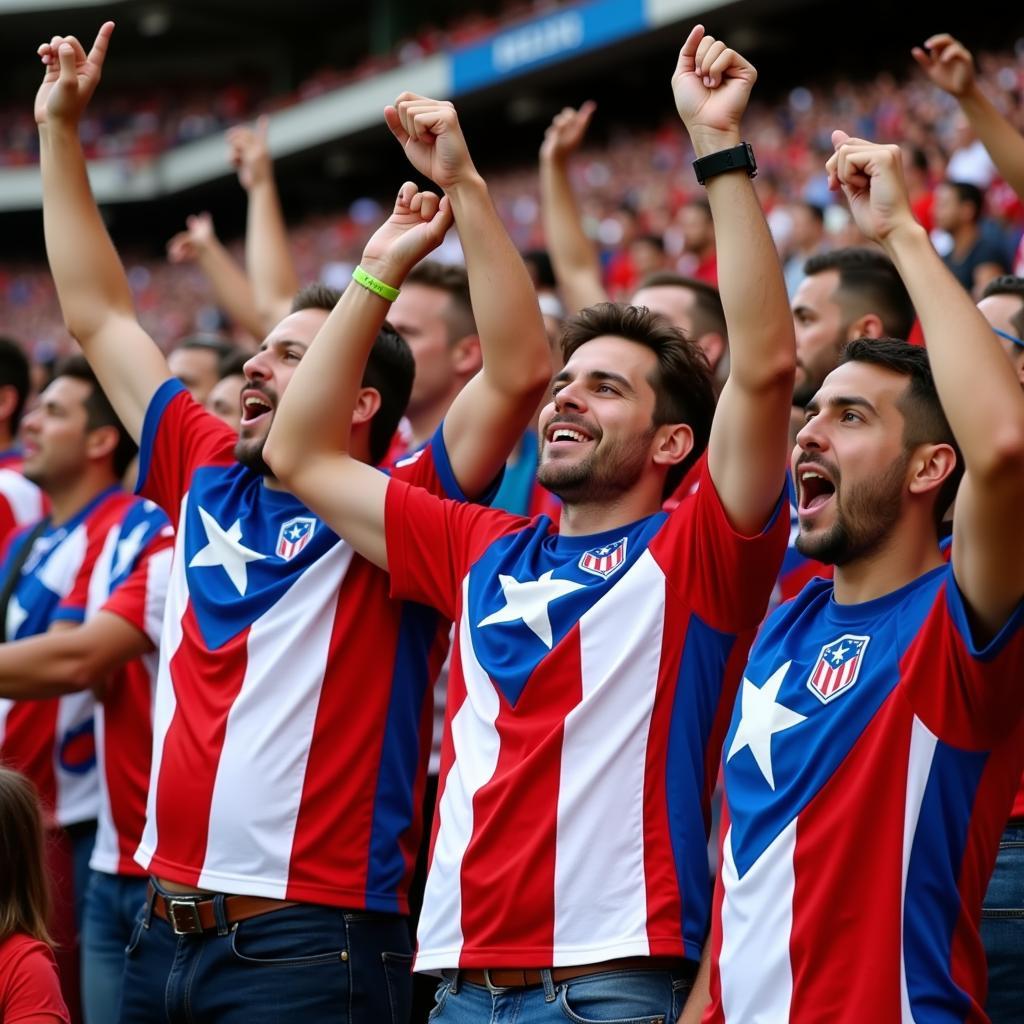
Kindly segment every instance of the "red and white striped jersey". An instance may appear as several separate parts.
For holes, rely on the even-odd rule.
[[[28,776],[38,788],[45,811],[63,826],[94,819],[99,808],[94,732],[94,698],[90,690],[47,700],[13,701],[0,698],[0,759]],[[93,570],[110,534],[135,499],[114,486],[101,493],[61,526],[48,525],[36,539],[22,567],[7,608],[6,628],[8,639],[19,639],[44,633],[57,621],[79,624],[85,619]],[[11,537],[0,578],[5,578],[5,568],[28,541],[28,527]]]
[[[393,912],[407,912],[407,888],[419,840],[420,814],[432,716],[431,685],[447,649],[448,627],[433,610],[388,598],[388,575],[359,557],[294,496],[274,489],[234,459],[235,434],[195,404],[176,380],[160,387],[147,413],[141,446],[140,490],[163,506],[177,524],[154,714],[154,750],[145,829],[136,857],[145,870],[176,882],[226,892]],[[431,445],[394,468],[393,475],[460,498],[439,431]]]
[[[852,1024],[867,1021],[984,1022],[986,964],[978,930],[982,901],[1024,759],[1024,709],[1020,683],[1024,658],[1024,607],[1019,607],[997,637],[983,647],[976,645],[951,567],[946,564],[881,598],[851,606],[836,603],[831,581],[817,579],[769,618],[753,647],[725,743],[722,863],[713,916],[710,1024],[759,1020]]]
[[[143,832],[152,748],[152,714],[158,663],[158,651],[173,545],[173,531],[164,513],[151,502],[134,498],[123,519],[111,529],[91,576],[86,619],[101,611],[118,615],[148,637],[154,646],[153,652],[127,663],[107,681],[102,700],[96,703],[95,732],[100,784],[98,830],[89,867],[109,874],[145,876],[133,857]]]
[[[21,471],[21,452],[15,449],[0,454],[0,549],[17,528],[38,521],[47,512],[48,504],[42,491],[33,483],[24,477]]]
[[[603,534],[579,537],[558,534],[547,516],[530,520],[475,506],[447,502],[395,480],[388,487],[385,522],[393,594],[430,603],[456,623],[431,857],[419,929],[418,969],[570,966],[638,955],[700,958],[709,920],[710,892],[706,853],[709,805],[721,743],[740,669],[769,597],[786,542],[788,522],[780,507],[762,535],[744,539],[731,528],[709,475],[699,489],[670,515],[663,512]]]

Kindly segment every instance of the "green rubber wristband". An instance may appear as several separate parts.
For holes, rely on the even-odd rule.
[[[360,266],[356,266],[352,273],[352,279],[358,284],[389,302],[393,302],[399,296],[399,289],[385,283],[368,273]]]

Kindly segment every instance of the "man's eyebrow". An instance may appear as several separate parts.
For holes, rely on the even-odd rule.
[[[635,389],[627,378],[613,371],[599,370],[591,370],[582,375],[589,381],[608,381],[615,382],[624,389],[632,393]],[[554,376],[552,383],[556,383],[573,380],[575,376],[569,371],[564,369]]]
[[[875,406],[868,400],[862,396],[846,395],[830,396],[824,404],[831,408],[852,406],[865,409],[877,417],[878,412]],[[805,405],[805,412],[818,413],[822,404],[813,399]]]

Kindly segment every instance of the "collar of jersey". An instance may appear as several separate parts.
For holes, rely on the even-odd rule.
[[[658,517],[665,518],[667,514],[659,511],[651,515],[602,532],[584,535],[567,535],[560,533],[553,533],[548,541],[555,552],[562,554],[581,552],[613,542],[627,535],[632,535]]]
[[[875,618],[895,608],[914,592],[928,586],[940,575],[948,570],[948,565],[941,565],[927,572],[894,591],[871,600],[855,604],[841,604],[836,601],[833,589],[826,610],[826,615],[832,621],[839,624],[847,624]]]
[[[58,525],[50,524],[45,532],[51,533],[57,530],[62,530],[70,533],[77,526],[94,510],[111,495],[122,491],[120,484],[112,484],[95,496],[68,519]]]

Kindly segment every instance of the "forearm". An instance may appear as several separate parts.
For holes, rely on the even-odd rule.
[[[960,100],[960,104],[973,129],[985,147],[1002,177],[1020,197],[1024,198],[1024,137],[1000,112],[976,83]]]
[[[349,285],[305,354],[276,412],[265,450],[265,456],[279,478],[287,485],[302,464],[320,455],[347,452],[350,447],[352,418],[368,356],[388,311],[390,303],[355,282]],[[396,287],[401,284],[393,271],[378,267],[365,267],[371,274]]]
[[[250,281],[228,251],[217,239],[213,239],[199,252],[197,263],[210,282],[218,304],[231,320],[239,324],[255,338],[260,341],[266,334],[268,329],[264,320],[260,315]]]
[[[698,970],[686,1002],[677,1024],[699,1024],[710,1001],[710,939],[705,944]]]
[[[730,353],[730,381],[750,393],[782,385],[791,388],[795,364],[795,344],[787,294],[777,251],[750,179],[743,172],[728,172],[707,180],[707,194],[713,217],[716,244],[718,285],[727,324]],[[697,148],[698,157],[735,144],[730,141]]]
[[[1024,431],[1024,404],[1021,400],[1019,383],[991,328],[935,252],[924,229],[914,222],[891,233],[883,244],[903,279],[921,323],[936,384],[943,408],[963,453],[966,468],[977,481],[999,478],[1004,473],[1003,452],[1017,450]]]
[[[449,197],[464,252],[474,317],[483,355],[483,373],[492,391],[506,396],[514,402],[525,401],[523,427],[550,376],[549,347],[533,283],[519,254],[502,224],[483,180],[478,177],[449,191]]]
[[[599,260],[595,247],[585,233],[579,209],[570,182],[566,166],[563,161],[543,157],[540,166],[540,184],[542,216],[547,247],[555,277],[567,306],[572,312],[608,299],[603,286]]]
[[[246,244],[246,264],[258,312],[263,322],[262,336],[288,312],[291,302],[299,288],[298,277],[292,261],[286,227],[276,185],[272,175],[266,180],[253,185],[249,192]]]
[[[70,630],[30,638],[0,645],[0,697],[14,700],[50,698],[88,688],[101,677],[94,674],[88,647]]]
[[[89,342],[112,317],[135,318],[132,295],[123,267],[104,225],[90,188],[85,162],[76,126],[58,124],[40,126],[40,158],[44,198],[43,209],[44,231],[48,259],[66,324],[69,330],[88,352]]]

